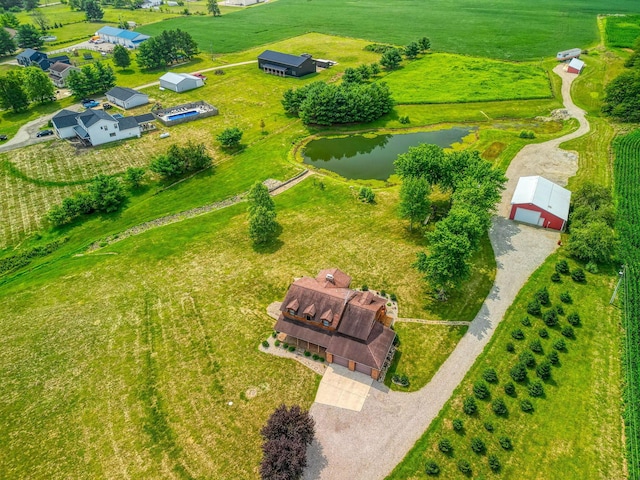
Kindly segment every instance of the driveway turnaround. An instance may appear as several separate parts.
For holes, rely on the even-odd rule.
[[[315,400],[316,403],[338,408],[359,412],[362,408],[369,393],[373,380],[370,376],[357,372],[351,371],[344,367],[336,365],[331,365],[326,369],[318,389]]]
[[[560,238],[558,233],[514,223],[501,216],[495,216],[489,233],[497,264],[496,280],[489,294],[465,335],[428,384],[418,392],[404,393],[390,391],[378,382],[373,382],[369,394],[360,412],[314,403],[311,408],[311,413],[316,422],[316,437],[308,452],[308,466],[304,479],[324,479],[328,480],[351,479],[373,480],[384,478],[402,459],[436,417],[486,345],[518,293],[529,277],[555,249]],[[583,135],[590,130],[583,112],[574,105],[570,97],[570,86],[574,76],[563,72],[561,64],[553,71],[563,79],[562,93],[565,109],[581,123],[578,130],[566,136],[539,144],[526,146],[513,160],[506,173],[509,182],[497,212],[502,216],[508,208],[515,183],[519,176],[532,174],[545,176],[564,185],[577,169],[577,155],[562,151],[558,146],[563,142]]]

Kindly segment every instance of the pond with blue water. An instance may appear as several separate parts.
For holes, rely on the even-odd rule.
[[[446,148],[461,141],[466,136],[476,129],[456,127],[442,130],[401,134],[384,134],[372,136],[355,135],[339,138],[324,138],[310,141],[306,146],[303,153],[305,164],[332,171],[348,179],[369,179],[386,180],[395,172],[393,163],[399,154],[405,153],[412,147],[424,143],[433,144]]]

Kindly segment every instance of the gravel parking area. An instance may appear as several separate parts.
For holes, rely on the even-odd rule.
[[[513,160],[507,172],[509,183],[497,216],[493,220],[490,236],[497,262],[496,278],[493,287],[467,332],[430,382],[418,392],[406,393],[389,391],[384,385],[374,382],[362,410],[356,412],[314,403],[310,411],[316,422],[316,439],[308,450],[309,464],[304,479],[357,479],[370,480],[384,478],[401,460],[432,422],[482,351],[517,294],[529,277],[557,247],[558,233],[514,223],[502,216],[510,201],[515,183],[520,175],[540,174],[564,185],[577,169],[577,156],[557,149],[560,143],[587,133],[590,129],[582,111],[575,107],[570,97],[570,85],[574,77],[562,71],[560,64],[554,71],[563,78],[562,94],[565,106],[571,115],[579,120],[581,126],[576,132],[548,142],[525,147]]]

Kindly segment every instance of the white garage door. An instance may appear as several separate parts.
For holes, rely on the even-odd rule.
[[[536,211],[529,210],[522,208],[517,207],[514,220],[525,223],[536,225],[538,225],[540,219],[541,213]]]

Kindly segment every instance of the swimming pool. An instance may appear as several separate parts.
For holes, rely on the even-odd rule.
[[[167,120],[172,121],[174,121],[183,118],[194,116],[199,114],[199,112],[195,110],[190,110],[192,111],[188,111],[170,115],[167,116]]]

